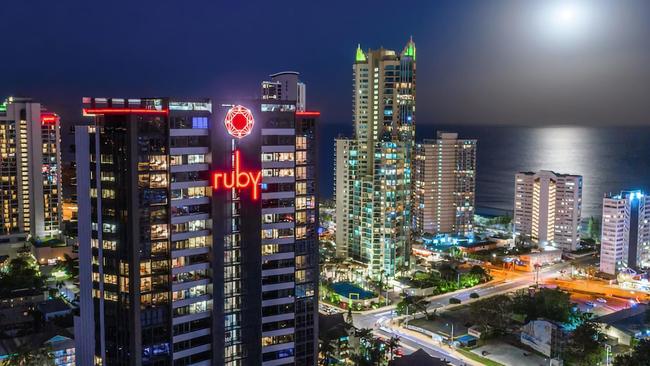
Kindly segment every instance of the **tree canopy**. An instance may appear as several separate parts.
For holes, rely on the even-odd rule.
[[[3,271],[0,271],[0,296],[8,296],[12,291],[20,289],[41,289],[44,284],[44,280],[39,270],[38,265],[33,257],[24,255],[11,259],[10,261]]]

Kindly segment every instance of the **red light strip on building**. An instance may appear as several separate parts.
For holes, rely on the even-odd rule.
[[[320,112],[316,111],[305,111],[301,112],[296,112],[296,116],[301,117],[318,117],[320,116]]]
[[[41,123],[44,124],[51,124],[56,123],[59,119],[58,115],[57,115],[54,113],[49,113],[45,112],[47,113],[41,113]]]
[[[235,188],[240,189],[246,188],[252,186],[252,199],[257,200],[259,196],[259,185],[261,182],[261,171],[254,172],[240,171],[240,153],[238,149],[234,153],[235,159],[234,168],[230,173],[220,172],[213,173],[213,188],[216,190],[221,188],[222,186],[227,189]]]
[[[148,109],[122,108],[83,108],[83,115],[108,114],[168,114],[169,110],[165,109],[162,110]]]

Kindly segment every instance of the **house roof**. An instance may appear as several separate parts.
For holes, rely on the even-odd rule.
[[[431,356],[422,349],[418,349],[418,350],[411,354],[393,360],[389,362],[389,366],[412,366],[416,365],[421,366],[447,366],[450,364],[448,362],[438,358]]]
[[[596,322],[614,327],[621,330],[634,334],[645,329],[649,328],[649,324],[647,324],[645,314],[648,308],[648,304],[637,304],[637,305],[606,315],[600,317],[596,319]]]
[[[14,354],[24,349],[34,350],[42,347],[47,344],[54,349],[58,349],[57,344],[63,342],[70,342],[72,346],[73,344],[74,335],[67,329],[51,325],[40,332],[31,334],[27,336],[2,339],[0,339],[0,357]]]
[[[72,308],[68,304],[59,298],[52,299],[42,302],[37,305],[38,310],[45,314],[66,311],[70,310]]]

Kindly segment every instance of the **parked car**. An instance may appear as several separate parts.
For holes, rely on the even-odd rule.
[[[597,305],[597,304],[591,301],[587,301],[586,304],[588,306],[592,307],[596,307]]]
[[[607,300],[603,298],[599,298],[601,297],[598,298],[595,300],[601,303],[607,303]]]

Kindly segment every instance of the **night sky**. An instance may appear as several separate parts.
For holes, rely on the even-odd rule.
[[[80,119],[81,96],[207,96],[218,98],[257,96],[260,81],[276,71],[297,70],[308,85],[308,105],[323,112],[323,123],[348,123],[351,112],[351,67],[357,42],[365,49],[383,46],[400,51],[412,34],[418,48],[418,124],[605,124],[650,124],[650,1],[595,1],[461,1],[217,1],[90,1],[86,0],[40,1],[3,1],[0,20],[1,50],[0,98],[10,95],[34,97],[61,114],[68,124]],[[562,24],[553,13],[558,6],[569,3],[577,9],[575,24]]]

